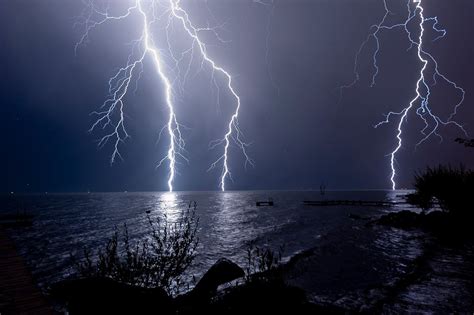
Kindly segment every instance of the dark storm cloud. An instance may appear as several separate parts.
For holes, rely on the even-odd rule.
[[[400,109],[413,97],[418,65],[412,53],[406,53],[407,43],[402,33],[381,37],[380,68],[377,87],[370,89],[370,51],[363,54],[360,67],[361,81],[355,88],[346,91],[340,104],[336,87],[351,81],[354,54],[373,23],[384,13],[380,0],[319,0],[278,0],[270,24],[268,60],[265,60],[268,8],[251,2],[243,1],[208,1],[209,8],[219,23],[227,22],[222,35],[232,42],[209,47],[210,53],[234,75],[236,87],[242,97],[241,126],[251,146],[249,151],[257,166],[244,171],[242,154],[236,149],[232,149],[231,164],[235,182],[228,186],[233,189],[292,189],[318,187],[323,180],[332,188],[389,188],[387,155],[395,145],[394,123],[376,130],[372,127],[390,110]],[[1,107],[0,111],[2,143],[0,191],[166,190],[166,168],[154,169],[165,150],[165,140],[156,144],[157,136],[167,116],[159,81],[152,69],[145,72],[136,95],[127,100],[127,125],[133,137],[121,148],[126,161],[109,166],[110,146],[98,151],[94,141],[100,134],[87,134],[92,118],[88,115],[103,102],[108,78],[127,56],[126,40],[136,32],[133,20],[124,25],[112,24],[96,31],[87,45],[74,56],[74,46],[81,33],[73,26],[83,7],[80,1],[41,0],[33,1],[0,1],[0,37]],[[204,190],[217,188],[219,172],[205,171],[220,152],[207,150],[209,141],[222,137],[226,117],[234,105],[223,89],[221,107],[217,108],[206,72],[187,82],[186,93],[180,96],[177,107],[178,118],[190,129],[185,132],[190,163],[181,165],[175,185],[178,190]],[[474,3],[467,0],[438,0],[425,3],[427,16],[437,15],[449,36],[426,47],[439,59],[442,70],[467,90],[466,100],[457,118],[471,131],[474,114],[472,84],[474,45],[470,42],[473,32]],[[445,141],[440,146],[435,138],[415,150],[420,124],[410,115],[406,141],[398,158],[400,186],[409,186],[414,171],[429,164],[444,163],[474,165],[473,153],[452,141],[459,133],[455,128],[442,128]],[[187,5],[197,24],[204,25],[211,16],[201,1]],[[441,87],[436,108],[450,107],[455,97],[448,87]],[[269,70],[277,88],[270,81]]]

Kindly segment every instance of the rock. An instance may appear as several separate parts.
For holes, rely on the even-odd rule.
[[[201,279],[196,286],[194,290],[199,291],[203,293],[212,293],[217,290],[218,286],[239,278],[243,277],[245,274],[244,270],[236,264],[229,260],[225,258],[221,258],[207,271]]]
[[[273,278],[267,279],[260,279],[235,287],[231,288],[224,294],[213,299],[203,314],[224,314],[229,315],[252,314],[299,314],[303,315],[310,314],[345,314],[336,308],[320,306],[313,304],[309,302],[303,289],[286,284],[283,279]]]
[[[384,215],[378,219],[371,222],[371,224],[375,224],[389,226],[402,229],[421,229],[442,234],[455,232],[462,227],[458,222],[454,221],[452,216],[448,213],[441,211],[432,211],[428,213],[420,213],[420,214],[410,211],[405,210],[403,211],[391,213]]]
[[[403,210],[403,211],[391,213],[385,215],[374,222],[377,224],[390,226],[403,229],[415,228],[419,228],[421,223],[421,215],[411,211]]]
[[[208,314],[208,308],[211,302],[211,298],[215,296],[218,286],[242,277],[246,274],[238,265],[225,258],[221,258],[206,272],[193,290],[185,294],[176,297],[175,301],[178,308],[178,314]]]
[[[53,285],[50,290],[51,297],[66,304],[69,314],[152,314],[174,314],[174,310],[173,301],[163,289],[159,288],[155,288],[149,289],[120,283],[108,278],[85,278],[62,281]]]

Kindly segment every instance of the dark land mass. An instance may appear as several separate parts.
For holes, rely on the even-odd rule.
[[[45,314],[43,315],[53,314],[52,310],[40,290],[35,284],[26,264],[17,252],[14,244],[0,225],[0,314]]]

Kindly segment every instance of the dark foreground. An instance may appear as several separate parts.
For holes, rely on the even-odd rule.
[[[51,294],[58,301],[67,302],[70,314],[111,313],[170,314],[242,314],[247,313],[322,314],[369,313],[409,313],[414,312],[467,313],[472,310],[474,288],[472,279],[474,275],[473,262],[455,258],[460,253],[472,249],[472,235],[468,225],[440,212],[417,214],[406,210],[373,219],[354,217],[354,220],[364,221],[363,226],[368,229],[395,229],[401,233],[405,230],[419,230],[421,237],[428,237],[423,253],[407,266],[401,276],[382,285],[370,281],[376,277],[378,266],[367,257],[359,257],[349,241],[338,246],[322,246],[310,249],[294,256],[288,263],[249,276],[237,265],[226,259],[219,260],[203,277],[191,292],[172,298],[160,289],[144,289],[120,284],[109,279],[93,278],[67,281],[54,285]],[[327,301],[316,298],[332,288],[355,285],[343,275],[362,273],[367,275],[367,282],[358,296],[345,296],[337,300]],[[458,289],[452,292],[453,287],[462,281],[465,289],[461,296],[450,296],[455,292],[463,291]],[[350,260],[341,260],[348,252],[355,254]],[[464,302],[453,304],[450,299]],[[446,258],[452,260],[448,266],[445,262]],[[230,284],[222,285],[236,279]]]
[[[289,262],[249,276],[237,265],[226,259],[219,260],[201,279],[192,291],[173,298],[160,288],[146,289],[123,284],[107,278],[86,278],[62,281],[52,286],[48,291],[48,303],[33,284],[32,279],[10,241],[2,234],[0,281],[1,287],[0,308],[1,314],[51,314],[51,309],[48,305],[55,305],[57,310],[66,309],[72,314],[132,314],[239,314],[248,313],[327,314],[360,313],[467,313],[473,310],[474,274],[474,254],[473,240],[469,220],[460,220],[444,212],[436,211],[420,214],[408,211],[402,211],[373,218],[350,214],[354,228],[353,238],[345,233],[344,240],[328,237],[329,242],[321,241],[321,245],[295,255]],[[422,238],[424,248],[418,256],[403,268],[399,276],[388,281],[380,281],[379,275],[387,274],[379,269],[392,267],[379,265],[369,257],[361,257],[355,245],[369,243],[360,238],[359,228],[368,231],[379,231],[402,238],[406,230],[419,232],[406,234],[411,238]],[[344,294],[339,297],[326,293],[332,290],[339,292],[346,287],[348,292],[354,292],[352,286],[363,288],[356,293]],[[360,283],[361,275],[365,275],[366,282]],[[329,300],[323,296],[335,297]]]
[[[193,290],[185,294],[172,298],[162,289],[146,289],[125,285],[106,278],[94,278],[70,280],[54,285],[51,292],[55,298],[67,303],[69,314],[111,313],[116,314],[237,314],[271,313],[280,314],[313,314],[317,313],[332,314],[344,314],[344,309],[328,305],[320,305],[309,302],[304,291],[299,288],[285,284],[281,268],[253,275],[250,279],[242,280],[241,284],[234,284],[224,289],[218,290],[219,285],[237,277],[244,278],[244,272],[240,267],[225,259],[221,259],[209,270]]]
[[[6,234],[0,225],[0,314],[45,314],[43,315],[53,314],[52,310],[38,288],[35,285],[31,275],[26,266],[23,260],[18,254],[13,243]]]

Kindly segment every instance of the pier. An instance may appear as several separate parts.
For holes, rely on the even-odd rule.
[[[48,315],[54,313],[39,289],[35,284],[31,275],[24,261],[17,251],[12,240],[8,236],[5,230],[0,225],[0,314],[31,314]]]
[[[382,201],[375,201],[353,200],[322,200],[318,201],[306,200],[302,202],[304,205],[313,206],[338,206],[342,205],[347,206],[355,206],[386,207],[390,207],[395,205],[395,203],[394,202]]]

